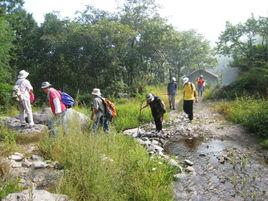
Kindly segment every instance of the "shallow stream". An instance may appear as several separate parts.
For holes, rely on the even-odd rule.
[[[233,141],[212,139],[208,141],[203,141],[203,139],[188,138],[166,144],[165,149],[169,154],[174,155],[181,161],[187,159],[193,162],[194,171],[189,173],[185,172],[181,174],[180,178],[174,183],[174,190],[175,200],[190,200],[194,201],[217,200],[268,200],[268,164],[266,164],[263,158],[258,154],[256,150],[247,146],[242,146],[237,142]],[[183,164],[184,168],[188,165]]]

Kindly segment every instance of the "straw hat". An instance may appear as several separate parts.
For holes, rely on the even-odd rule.
[[[100,89],[96,88],[94,88],[92,92],[92,95],[101,96],[101,94]]]
[[[18,79],[22,79],[27,77],[29,74],[29,73],[24,70],[22,70],[19,72]]]

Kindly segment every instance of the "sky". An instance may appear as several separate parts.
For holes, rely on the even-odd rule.
[[[268,0],[156,0],[156,2],[160,7],[159,14],[163,17],[168,19],[168,23],[172,24],[178,31],[183,31],[193,29],[202,35],[214,45],[218,38],[221,32],[225,31],[225,25],[226,21],[230,21],[233,25],[242,22],[245,22],[253,13],[255,17],[263,16],[268,18]],[[122,4],[122,0],[25,0],[24,8],[30,13],[32,13],[34,18],[40,25],[44,20],[44,15],[49,12],[55,11],[59,11],[61,17],[66,17],[73,18],[76,11],[83,11],[86,5],[92,5],[97,8],[111,12],[116,11],[117,7]]]

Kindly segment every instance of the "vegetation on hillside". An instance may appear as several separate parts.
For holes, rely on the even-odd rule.
[[[179,79],[181,66],[191,69],[204,66],[211,66],[215,61],[209,42],[202,36],[194,30],[179,32],[164,19],[160,17],[154,0],[126,0],[120,11],[116,13],[108,13],[90,6],[78,14],[76,19],[60,19],[58,13],[48,13],[43,23],[38,26],[32,16],[23,9],[23,1],[17,0],[6,0],[1,2],[1,11],[2,15],[0,23],[1,30],[6,30],[5,34],[1,33],[7,42],[5,52],[0,52],[0,58],[5,56],[5,65],[0,67],[5,73],[0,74],[10,78],[8,84],[12,85],[19,70],[24,69],[30,72],[29,78],[37,95],[37,102],[42,103],[41,99],[46,97],[41,93],[40,87],[41,81],[50,81],[55,87],[71,93],[81,103],[88,104],[88,94],[96,87],[100,88],[105,96],[117,96],[123,93],[134,95],[142,91],[147,84],[167,83],[173,75]],[[0,105],[5,108],[9,101]],[[5,86],[0,85],[1,94],[3,90]]]
[[[259,17],[257,20],[253,15],[244,23],[240,23],[236,25],[233,25],[227,21],[225,30],[220,36],[217,48],[218,52],[219,53],[233,58],[232,66],[238,66],[241,70],[241,76],[233,83],[229,86],[215,89],[209,96],[210,98],[223,99],[227,99],[232,101],[220,105],[220,110],[226,115],[229,120],[242,124],[252,132],[257,133],[262,138],[264,138],[262,144],[267,147],[268,131],[268,106],[267,102],[268,92],[268,36],[267,32],[268,26],[268,17]]]

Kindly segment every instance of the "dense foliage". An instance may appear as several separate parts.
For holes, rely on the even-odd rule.
[[[19,70],[24,69],[30,72],[30,79],[39,98],[41,94],[40,83],[45,80],[50,82],[55,86],[70,93],[81,101],[87,103],[87,95],[95,87],[101,88],[104,95],[115,96],[120,92],[125,92],[129,94],[135,94],[147,84],[154,84],[167,82],[171,76],[180,77],[180,68],[195,68],[209,65],[214,62],[213,55],[208,41],[195,31],[178,32],[164,19],[159,16],[154,0],[126,0],[120,11],[116,13],[108,13],[90,6],[78,14],[76,19],[60,19],[58,13],[49,13],[45,16],[45,20],[39,27],[32,16],[23,9],[23,2],[19,0],[7,0],[1,2],[2,7],[1,12],[3,16],[0,21],[1,34],[6,40],[5,51],[1,45],[0,59],[0,67],[12,79],[7,83],[12,84]]]
[[[244,23],[240,23],[235,26],[228,22],[226,24],[226,29],[220,36],[217,49],[218,53],[232,57],[233,59],[232,65],[240,67],[242,74],[240,78],[230,86],[222,89],[218,94],[221,97],[233,98],[237,96],[249,95],[266,96],[268,95],[268,17],[260,17],[256,20],[253,16]]]

